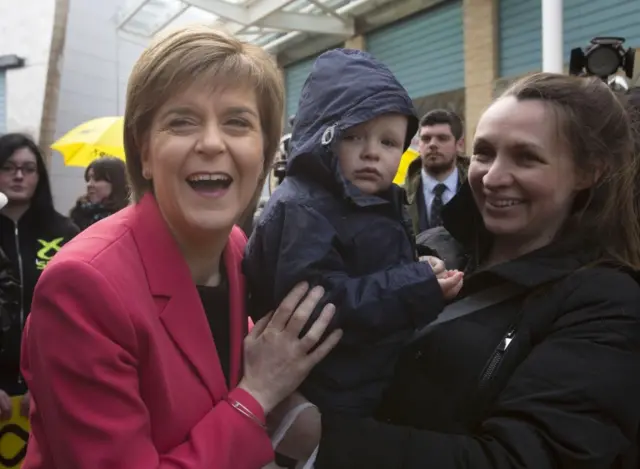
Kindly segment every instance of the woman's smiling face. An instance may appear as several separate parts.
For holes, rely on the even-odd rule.
[[[230,230],[239,219],[253,198],[263,172],[264,144],[262,125],[255,92],[251,89],[243,87],[234,88],[222,87],[212,89],[206,85],[194,84],[185,91],[174,96],[163,105],[155,116],[151,127],[147,147],[142,155],[143,174],[152,181],[155,197],[166,220],[174,230],[179,227],[184,237],[200,236],[223,230]]]
[[[474,140],[473,154],[469,170],[469,180],[475,200],[487,229],[496,236],[507,237],[521,243],[543,246],[552,240],[567,218],[571,210],[576,193],[584,187],[579,183],[570,148],[558,138],[557,116],[548,105],[538,100],[519,101],[513,97],[505,97],[495,102],[482,116],[478,125]]]

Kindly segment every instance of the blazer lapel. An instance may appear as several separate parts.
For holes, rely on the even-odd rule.
[[[238,383],[242,374],[242,362],[243,342],[247,332],[248,326],[248,317],[246,313],[246,301],[245,282],[244,277],[241,271],[241,262],[244,251],[244,247],[246,240],[244,233],[238,228],[234,227],[224,253],[224,260],[229,283],[230,307],[230,343],[231,349],[230,357],[231,361],[230,366],[230,374],[229,379],[230,387],[235,387]]]
[[[210,329],[202,304],[186,263],[160,212],[155,199],[151,194],[147,194],[136,206],[137,214],[131,226],[146,272],[151,293],[154,297],[162,323],[170,336],[192,366],[209,391],[215,403],[224,397],[227,391],[223,373]]]

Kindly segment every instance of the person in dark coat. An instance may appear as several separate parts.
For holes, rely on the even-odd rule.
[[[452,111],[444,109],[434,109],[425,114],[420,121],[418,149],[421,155],[409,164],[404,185],[407,194],[408,210],[415,234],[425,230],[442,224],[440,213],[442,206],[452,199],[466,178],[469,161],[467,156],[462,156],[464,149],[463,123],[459,116]]]
[[[129,203],[129,189],[126,177],[125,164],[121,159],[109,156],[103,156],[92,161],[85,170],[84,178],[87,184],[87,192],[77,200],[76,204],[70,211],[70,219],[82,230],[126,207]]]
[[[20,300],[20,285],[14,271],[11,262],[0,246],[0,355],[6,346],[7,336],[10,332],[15,318],[19,316]],[[0,421],[9,419],[12,416],[13,406],[10,396],[6,391],[0,389]],[[0,192],[0,210],[7,204],[8,200],[5,194]]]
[[[19,281],[20,291],[18,298],[19,306],[12,318],[11,324],[3,336],[3,348],[0,352],[0,388],[12,396],[24,395],[23,402],[23,410],[28,407],[29,399],[26,386],[20,372],[20,355],[24,324],[30,312],[34,289],[41,274],[55,254],[69,241],[78,234],[79,230],[69,219],[55,210],[46,165],[41,151],[31,137],[17,133],[10,133],[0,136],[0,191],[7,196],[8,202],[0,211],[0,246],[11,263],[15,278]]]
[[[467,183],[442,212],[444,224],[437,236],[423,236],[434,254],[444,252],[449,268],[465,268],[465,284],[458,298],[476,301],[497,286],[510,289],[512,295],[431,329],[407,348],[398,362],[395,377],[374,420],[323,414],[320,444],[314,468],[439,469],[637,469],[637,438],[640,420],[640,290],[631,273],[640,269],[640,215],[633,199],[638,189],[638,160],[634,157],[632,133],[622,105],[601,80],[537,73],[518,81],[482,115],[477,130]]]
[[[357,415],[370,415],[376,407],[402,344],[413,331],[434,319],[443,307],[443,295],[460,284],[461,274],[442,280],[436,279],[428,262],[418,261],[404,210],[404,191],[392,182],[401,158],[417,129],[418,121],[408,94],[388,69],[369,54],[361,51],[338,49],[321,54],[304,86],[291,138],[286,178],[269,200],[247,245],[244,268],[252,298],[253,318],[259,319],[271,311],[293,286],[302,281],[322,285],[326,290],[325,300],[336,305],[334,326],[343,329],[341,344],[315,369],[302,388],[303,394],[322,409]]]

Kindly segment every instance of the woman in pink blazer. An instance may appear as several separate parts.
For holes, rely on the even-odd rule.
[[[260,189],[280,138],[284,90],[276,64],[264,50],[208,28],[180,30],[156,42],[141,55],[130,77],[125,118],[126,161],[135,204],[91,226],[60,252],[44,271],[37,286],[23,344],[22,370],[32,395],[31,419],[32,430],[23,469],[259,469],[274,458],[264,417],[296,388],[309,371],[335,344],[341,334],[335,333],[317,347],[334,309],[329,305],[303,338],[298,337],[323,291],[307,292],[305,286],[296,287],[271,318],[257,323],[246,339],[245,283],[240,268],[246,237],[235,225]]]

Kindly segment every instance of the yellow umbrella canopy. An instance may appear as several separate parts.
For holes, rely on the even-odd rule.
[[[122,117],[106,117],[91,120],[80,125],[70,131],[52,145],[51,148],[61,153],[67,166],[87,167],[93,160],[103,156],[113,156],[125,160],[123,136],[124,121]]]
[[[397,172],[395,177],[393,181],[395,184],[402,185],[404,184],[407,174],[409,165],[417,158],[418,158],[420,153],[409,147],[403,155]]]

